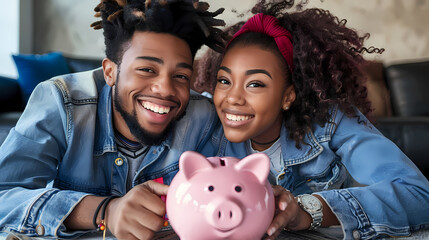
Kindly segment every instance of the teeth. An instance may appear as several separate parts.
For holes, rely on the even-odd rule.
[[[163,114],[169,113],[170,109],[170,107],[165,107],[153,104],[153,103],[148,102],[144,102],[143,105],[144,108],[156,113]]]
[[[234,121],[240,121],[247,120],[251,117],[248,115],[245,116],[241,115],[236,115],[230,114],[226,114],[226,118],[229,120]]]

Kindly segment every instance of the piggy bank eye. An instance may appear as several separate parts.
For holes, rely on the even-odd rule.
[[[240,192],[242,191],[242,187],[240,186],[236,186],[235,189],[235,191],[239,193]]]
[[[214,186],[210,185],[208,188],[208,189],[210,192],[214,191]]]

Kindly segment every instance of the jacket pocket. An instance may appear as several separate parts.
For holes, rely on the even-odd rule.
[[[163,182],[163,184],[170,185],[171,182],[174,177],[177,173],[179,169],[179,163],[178,162],[171,164],[171,165],[160,170],[155,171],[152,169],[147,169],[147,173],[142,175],[137,178],[137,184],[140,184],[145,182],[149,180],[153,180],[155,179],[162,178]]]
[[[306,181],[305,185],[313,192],[325,191],[325,190],[342,188],[341,187],[347,178],[347,172],[345,167],[341,163],[341,162],[335,159],[330,162],[329,161],[325,162],[326,159],[316,159],[300,166],[300,174]]]

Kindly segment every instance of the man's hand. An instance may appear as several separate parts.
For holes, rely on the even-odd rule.
[[[163,217],[166,211],[166,206],[159,196],[167,194],[168,186],[152,181],[148,181],[133,188],[123,197],[112,200],[108,205],[106,214],[107,216],[106,225],[113,235],[119,239],[151,239],[156,231],[160,230],[164,223]]]
[[[289,230],[303,230],[309,228],[312,220],[311,216],[303,210],[301,208],[298,204],[293,194],[284,188],[278,185],[272,187],[276,201],[276,210],[275,215],[272,222],[267,231],[268,237],[265,239],[275,239],[281,232],[285,228]]]

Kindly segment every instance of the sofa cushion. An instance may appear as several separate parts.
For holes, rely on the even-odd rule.
[[[64,56],[67,62],[69,68],[72,73],[85,71],[92,70],[94,69],[102,66],[102,59],[73,57],[65,55],[66,56]]]
[[[0,76],[0,112],[13,111],[18,111],[22,109],[22,102],[19,85],[16,79]]]
[[[0,102],[2,103],[10,99],[19,92],[19,85],[16,79],[0,76]]]
[[[388,138],[392,141],[412,160],[429,180],[429,161],[427,155],[427,141],[429,134],[429,117],[387,117],[377,119],[375,126]]]
[[[52,77],[59,75],[65,74],[70,72],[66,61],[61,52],[53,52],[41,55],[25,54],[17,55],[13,55],[14,60],[19,74],[18,82],[20,86],[23,97],[24,103],[27,102],[29,97],[37,84]]]
[[[388,91],[384,77],[384,67],[382,62],[372,61],[368,61],[363,67],[363,71],[365,75],[366,79],[367,95],[369,101],[371,102],[371,106],[373,110],[372,115],[375,118],[392,116],[392,108],[390,98],[390,92]]]
[[[429,61],[422,62],[419,62],[396,64],[390,66],[386,68],[386,80],[391,93],[394,115],[401,116],[429,116],[429,95],[427,91],[429,88]]]

